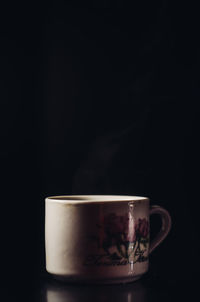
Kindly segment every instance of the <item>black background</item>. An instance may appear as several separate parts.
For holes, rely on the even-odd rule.
[[[84,4],[77,1],[59,1],[52,3],[14,4],[9,3],[1,9],[1,86],[0,90],[1,108],[0,112],[1,134],[1,272],[3,283],[3,288],[13,296],[22,291],[27,293],[38,285],[41,275],[45,274],[44,263],[44,198],[49,195],[72,194],[124,194],[149,196],[152,204],[158,204],[168,209],[172,216],[173,226],[170,234],[163,244],[151,255],[150,277],[175,282],[184,280],[193,282],[197,277],[199,261],[198,227],[199,213],[199,115],[198,104],[200,93],[199,81],[198,10],[191,5],[176,5],[168,1],[140,1],[131,4],[125,1],[92,1]],[[160,226],[155,217],[153,224],[153,233]]]

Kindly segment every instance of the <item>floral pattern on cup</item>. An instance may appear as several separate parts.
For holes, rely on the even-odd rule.
[[[108,213],[104,218],[102,223],[98,227],[100,228],[101,232],[100,246],[112,260],[126,260],[130,263],[142,262],[147,260],[147,256],[144,255],[148,248],[149,236],[149,223],[146,218],[140,218],[135,221],[128,216],[128,214],[121,216],[114,213]]]

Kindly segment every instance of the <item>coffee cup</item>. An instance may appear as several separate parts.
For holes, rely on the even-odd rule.
[[[68,282],[85,283],[123,283],[135,281],[148,271],[149,259],[149,255],[165,238],[169,232],[171,227],[171,217],[167,210],[162,207],[150,204],[149,198],[139,196],[105,195],[68,195],[66,196],[54,196],[45,198],[45,239],[46,261],[46,270],[57,279],[63,280]],[[162,225],[160,231],[152,241],[150,241],[150,224],[149,219],[151,214],[159,214],[161,217]]]

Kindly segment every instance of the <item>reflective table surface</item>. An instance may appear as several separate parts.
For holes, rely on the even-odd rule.
[[[58,282],[50,277],[43,280],[35,298],[35,301],[46,302],[93,302],[104,302],[108,301],[123,302],[129,302],[166,301],[179,301],[182,299],[186,300],[195,299],[198,297],[198,293],[197,286],[192,282],[180,281],[182,282],[168,280],[168,281],[156,278],[151,278],[153,277],[148,275],[132,283],[113,285],[71,285]]]
[[[198,301],[199,291],[199,281],[197,275],[189,276],[186,273],[183,277],[172,274],[171,277],[164,274],[156,274],[153,270],[144,275],[141,279],[131,283],[107,285],[95,285],[89,284],[85,285],[81,284],[69,284],[53,279],[52,276],[46,273],[34,277],[30,274],[24,275],[18,275],[16,279],[10,278],[3,278],[2,287],[0,293],[1,301],[14,301],[39,302],[114,302],[151,302],[159,301],[163,302],[180,301],[184,299],[184,301]]]

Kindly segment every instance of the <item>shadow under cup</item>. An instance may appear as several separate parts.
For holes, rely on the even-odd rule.
[[[147,197],[131,196],[108,195],[75,195],[71,196],[56,196],[45,198],[45,237],[46,259],[46,270],[58,279],[65,280],[69,282],[94,283],[113,283],[130,282],[139,279],[148,269],[148,258],[149,254],[167,235],[171,226],[171,219],[169,213],[164,209],[158,206],[149,207],[149,200]],[[162,219],[162,227],[159,233],[150,245],[149,235],[150,231],[149,218],[151,213],[159,214]]]
[[[142,302],[148,302],[148,291],[139,281],[134,284],[128,284],[116,287],[117,286],[111,285],[97,286],[93,285],[92,287],[88,285],[82,286],[76,287],[72,285],[66,285],[53,283],[47,284],[45,286],[43,293],[42,301],[49,302],[85,302],[83,301],[91,302],[95,302],[93,301],[100,302],[104,301],[127,302],[133,301]]]

